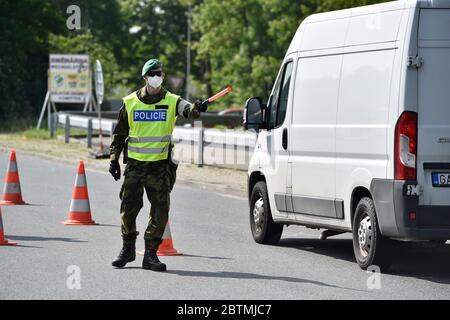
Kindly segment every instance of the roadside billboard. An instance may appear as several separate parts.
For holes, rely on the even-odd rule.
[[[89,67],[89,55],[84,55],[50,54],[49,61],[49,88],[51,101],[55,103],[85,103],[89,96],[91,89]]]

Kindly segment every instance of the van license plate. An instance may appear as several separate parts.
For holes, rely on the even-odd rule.
[[[441,173],[433,172],[432,175],[432,182],[434,187],[450,187],[450,173]]]

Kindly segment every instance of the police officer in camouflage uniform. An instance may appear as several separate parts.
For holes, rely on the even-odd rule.
[[[166,271],[166,265],[160,262],[156,253],[167,223],[170,204],[170,192],[175,181],[176,171],[176,165],[171,158],[171,138],[177,115],[190,119],[198,118],[202,109],[201,101],[196,101],[193,105],[178,96],[167,91],[161,86],[164,76],[161,62],[153,58],[146,62],[142,70],[142,75],[146,83],[145,87],[129,95],[123,99],[124,103],[120,111],[111,146],[111,161],[109,171],[117,182],[121,175],[119,161],[119,156],[123,149],[127,148],[127,163],[124,174],[124,180],[120,194],[121,204],[121,230],[123,242],[123,247],[118,257],[113,261],[112,265],[119,268],[124,267],[127,263],[135,260],[135,246],[136,238],[139,233],[136,229],[136,218],[143,205],[143,196],[144,188],[151,204],[150,217],[144,237],[145,243],[145,253],[143,261],[143,268],[158,271]]]

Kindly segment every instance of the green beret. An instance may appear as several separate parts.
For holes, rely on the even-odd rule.
[[[159,60],[155,59],[149,59],[144,65],[142,71],[142,76],[144,76],[150,71],[156,69],[162,68],[162,64]]]

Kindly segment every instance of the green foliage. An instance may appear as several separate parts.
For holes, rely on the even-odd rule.
[[[210,79],[214,92],[227,85],[232,85],[235,89],[234,94],[227,99],[222,100],[220,104],[242,106],[248,97],[257,96],[267,99],[281,62],[289,44],[302,19],[306,16],[301,6],[309,2],[301,1],[267,0],[232,0],[225,2],[218,0],[207,0],[200,5],[196,12],[194,25],[201,35],[195,47],[199,56],[208,55],[211,62],[211,74]]]
[[[105,74],[106,98],[118,98],[142,86],[143,82],[140,73],[142,66],[149,58],[154,57],[162,61],[167,75],[186,77],[187,24],[189,8],[193,11],[192,54],[191,80],[197,91],[191,100],[207,97],[229,85],[234,86],[234,92],[212,105],[212,110],[243,105],[247,97],[258,96],[267,99],[283,58],[291,40],[302,20],[312,13],[334,10],[387,1],[384,0],[172,0],[1,0],[0,5],[0,46],[2,50],[0,57],[0,94],[4,100],[0,105],[0,130],[12,126],[5,121],[27,123],[30,117],[36,117],[41,107],[47,87],[48,53],[90,53],[92,64],[98,58],[102,63]],[[67,7],[74,4],[81,8],[81,30],[71,31],[66,28]],[[185,96],[184,85],[176,92]],[[171,89],[170,82],[165,85]]]
[[[14,132],[14,134],[27,139],[44,140],[48,140],[55,139],[59,136],[65,136],[65,128],[58,128],[55,135],[51,138],[50,133],[47,129],[36,129],[32,126],[28,126],[26,127],[18,127],[14,130],[8,132]],[[70,136],[86,135],[86,131],[79,129],[73,129],[73,127],[70,131]]]
[[[319,3],[317,12],[322,12],[336,10],[349,8],[354,7],[374,4],[378,3],[392,1],[390,0],[321,0],[317,2]]]
[[[48,45],[47,36],[49,32],[61,32],[65,26],[63,19],[59,16],[51,2],[35,0],[1,0],[0,5],[0,45],[1,49],[0,60],[0,95],[2,99],[0,106],[0,122],[22,120],[29,117],[35,106],[35,101],[42,103],[46,90],[47,83],[46,79],[48,64]]]
[[[218,0],[210,0],[202,3],[195,12],[194,19],[194,28],[202,35],[195,46],[199,56],[209,56],[211,67],[210,81],[214,92],[232,84],[235,92],[218,102],[223,105],[242,105],[246,97],[257,94],[263,94],[270,85],[264,82],[264,73],[259,69],[264,68],[264,64],[267,60],[270,65],[268,70],[273,71],[274,60],[269,57],[270,53],[266,44],[268,23],[263,17],[263,8],[259,0],[249,0],[245,1],[231,0],[225,2]],[[256,81],[251,75],[257,75],[262,77]],[[255,64],[257,70],[253,72],[252,64]]]
[[[52,139],[48,130],[40,129],[39,130],[32,128],[28,128],[30,129],[25,130],[20,133],[20,137],[21,136],[28,139],[49,140]]]
[[[122,2],[122,10],[127,30],[134,30],[134,32],[128,34],[129,45],[123,47],[123,53],[127,58],[126,63],[127,67],[126,76],[131,88],[137,88],[143,84],[141,76],[141,71],[142,67],[146,61],[152,58],[158,58],[163,64],[164,72],[168,75],[184,76],[186,68],[186,35],[187,25],[186,6],[177,0],[127,0]],[[170,83],[167,84],[170,89]]]
[[[21,132],[27,129],[34,127],[36,124],[36,119],[29,117],[23,118],[25,117],[20,117],[12,119],[10,118],[4,121],[0,122],[0,134],[7,133]]]
[[[76,5],[80,7],[81,13],[81,30],[74,30],[70,31],[66,29],[63,35],[69,37],[81,34],[92,34],[93,38],[112,53],[120,61],[124,59],[122,48],[127,46],[128,42],[126,24],[121,9],[120,1],[114,0],[51,0],[58,12],[64,19],[63,24],[65,28],[65,19],[67,19],[66,8],[70,5]]]

